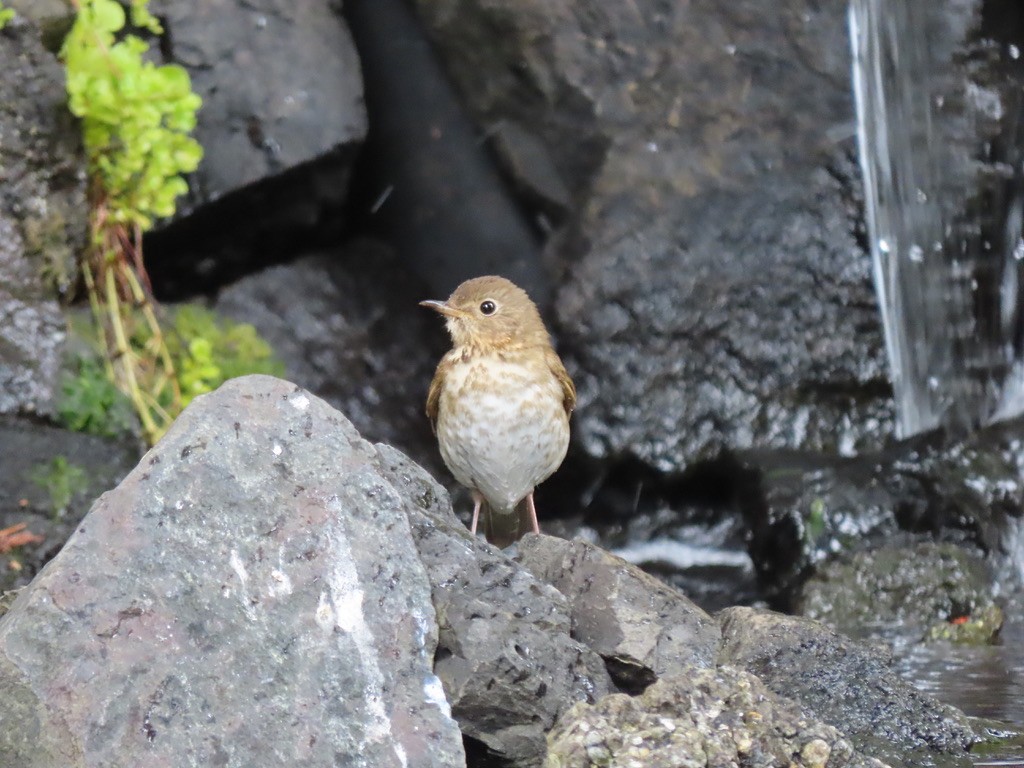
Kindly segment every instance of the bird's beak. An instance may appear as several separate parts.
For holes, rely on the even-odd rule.
[[[419,302],[420,306],[426,307],[432,309],[445,316],[458,318],[463,317],[465,313],[448,305],[443,301],[431,300]]]

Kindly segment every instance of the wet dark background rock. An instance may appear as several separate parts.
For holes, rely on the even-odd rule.
[[[847,452],[880,445],[891,431],[891,407],[868,260],[856,233],[858,211],[844,2],[786,2],[766,17],[757,2],[723,4],[710,1],[681,5],[554,2],[546,4],[423,2],[417,4],[471,110],[485,129],[508,120],[524,125],[547,145],[576,200],[576,215],[548,248],[572,264],[556,303],[560,332],[581,395],[577,431],[586,454],[604,459],[632,456],[661,471],[677,471],[724,446],[775,445]]]
[[[338,5],[328,0],[314,0],[300,4],[274,0],[241,1],[152,0],[151,8],[166,28],[158,47],[165,60],[185,66],[192,79],[193,89],[204,99],[194,136],[205,149],[201,167],[189,178],[190,194],[179,203],[179,218],[147,237],[147,265],[160,295],[171,298],[212,292],[217,285],[297,253],[301,245],[340,233],[351,170],[366,130],[360,64]]]
[[[906,634],[917,640],[934,636],[952,636],[958,627],[976,617],[983,617],[994,608],[990,587],[992,577],[982,559],[955,545],[923,542],[912,547],[887,546],[832,561],[819,568],[803,587],[796,612],[826,623],[847,635],[855,637],[877,633],[887,636]],[[991,642],[1000,622],[975,642]]]
[[[1021,482],[1021,420],[1014,420],[988,427],[961,441],[945,439],[941,434],[923,435],[896,445],[884,452],[847,458],[784,452],[739,453],[735,474],[738,503],[749,523],[750,551],[767,596],[780,606],[792,608],[798,599],[802,581],[812,569],[836,555],[867,551],[901,541],[906,544],[937,539],[967,547],[968,551],[989,556],[997,570],[1016,557],[1018,522],[1024,502],[1024,486]],[[1003,570],[1003,581],[1012,578]]]
[[[479,142],[479,128],[469,120],[409,4],[404,0],[346,0],[345,9],[359,49],[367,85],[367,106],[371,128],[361,162],[354,206],[364,227],[386,240],[402,254],[403,262],[429,286],[436,298],[446,298],[463,279],[499,272],[526,289],[543,307],[548,304],[552,286],[541,262],[539,242]]]

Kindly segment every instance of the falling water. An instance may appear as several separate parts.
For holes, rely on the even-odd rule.
[[[852,0],[849,14],[862,172],[875,281],[883,318],[901,437],[939,426],[959,432],[1024,411],[1024,238],[1024,191],[1021,54],[1015,44],[997,39],[1001,30],[985,30],[986,19],[980,0]]]

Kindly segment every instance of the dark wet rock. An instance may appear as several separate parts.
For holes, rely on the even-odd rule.
[[[988,615],[989,640],[1002,622],[993,624],[988,612],[992,607],[992,577],[983,560],[953,544],[923,542],[911,547],[887,547],[859,553],[824,564],[804,585],[797,612],[823,622],[847,635],[863,637],[877,631],[887,636],[908,635],[917,639],[931,635],[951,637],[956,628],[972,616]],[[979,627],[977,623],[971,629],[976,632]]]
[[[377,446],[389,475],[404,478],[406,492],[421,503],[408,515],[420,555],[431,582],[440,632],[434,671],[441,679],[454,715],[467,739],[480,744],[488,759],[515,766],[539,766],[544,754],[545,736],[559,716],[577,702],[592,702],[614,689],[599,655],[571,636],[570,604],[560,592],[537,578],[482,539],[473,536],[454,518],[444,490],[426,473],[392,448]]]
[[[703,768],[707,766],[788,766],[798,768],[882,768],[885,764],[857,753],[839,730],[805,715],[797,704],[776,695],[754,676],[728,666],[715,669],[694,668],[658,681],[639,698],[616,694],[605,697],[595,705],[578,705],[564,715],[550,736],[546,768],[588,768],[595,765],[622,767],[639,766],[646,768]]]
[[[808,714],[841,729],[858,751],[894,765],[904,766],[927,765],[971,765],[966,752],[979,738],[963,713],[920,692],[894,674],[889,659],[872,646],[845,637],[813,620],[738,607],[726,609],[717,615],[724,636],[718,662],[741,668],[759,677],[774,693],[797,701]]]
[[[69,290],[75,278],[74,257],[85,241],[86,225],[84,158],[78,129],[67,110],[62,66],[41,44],[39,30],[19,16],[0,33],[0,90],[6,95],[0,108],[0,166],[3,170],[0,182],[0,414],[23,413],[52,414],[55,385],[64,343],[64,326],[57,300],[58,292]]]
[[[195,401],[120,486],[101,497],[61,552],[19,597],[0,625],[0,679],[3,690],[0,764],[48,766],[179,764],[184,754],[197,764],[235,766],[278,764],[377,766],[464,764],[462,742],[432,668],[437,636],[430,584],[413,542],[406,512],[420,502],[396,486],[375,449],[336,411],[295,385],[266,376],[240,378]]]
[[[572,636],[602,656],[617,686],[625,691],[640,692],[657,679],[681,673],[684,668],[714,666],[720,634],[717,625],[706,613],[680,593],[638,568],[591,544],[530,534],[519,541],[517,560],[539,579],[553,585],[568,599],[571,608]]]
[[[99,495],[118,484],[137,463],[141,452],[135,444],[73,432],[24,420],[6,418],[0,421],[0,529],[24,523],[29,531],[43,537],[43,541],[0,554],[0,590],[27,584],[60,548]]]
[[[792,606],[804,578],[816,567],[838,554],[872,550],[887,544],[911,544],[916,541],[938,539],[958,543],[994,556],[997,565],[1013,555],[1012,522],[1020,517],[1024,498],[1023,421],[1013,420],[988,427],[961,441],[951,443],[932,433],[897,444],[884,452],[850,459],[783,452],[751,452],[740,455],[736,474],[740,505],[751,530],[750,552],[768,595],[781,606]]]
[[[392,251],[380,244],[364,240],[348,244],[342,249],[310,255],[290,264],[274,267],[243,279],[221,292],[214,308],[234,320],[253,324],[286,366],[288,377],[343,412],[368,440],[385,442],[401,449],[419,463],[447,478],[425,412],[426,394],[436,363],[446,349],[437,317],[417,305],[419,301],[432,297],[426,288],[399,265]]]
[[[192,214],[169,224],[147,238],[147,264],[159,295],[177,297],[208,291],[229,279],[285,258],[316,236],[315,230],[338,230],[352,165],[367,130],[359,60],[339,8],[330,0],[318,0],[298,4],[277,0],[203,0],[154,0],[150,8],[164,23],[165,33],[160,43],[164,57],[187,68],[195,91],[204,99],[194,136],[204,148],[204,160],[190,180],[190,194],[179,203],[180,214]]]
[[[479,133],[459,104],[450,81],[406,0],[345,0],[345,10],[363,62],[371,129],[360,163],[364,186],[357,204],[364,214],[363,224],[394,246],[404,261],[435,292],[433,298],[446,298],[461,281],[484,274],[503,274],[524,288],[542,307],[549,303],[551,291],[534,234],[512,196],[507,192]],[[530,155],[520,146],[518,154],[526,182],[546,196],[558,195],[557,182],[544,174],[543,150]]]
[[[577,216],[551,242],[549,251],[571,265],[555,303],[565,355],[581,394],[576,426],[584,450],[600,460],[630,456],[662,471],[679,471],[696,459],[715,455],[721,447],[780,446],[850,452],[880,447],[894,421],[868,255],[859,239],[860,191],[854,156],[845,1],[787,0],[766,18],[758,2],[627,3],[561,2],[537,4],[419,0],[418,7],[471,111],[486,130],[512,120],[543,142],[576,201]]]

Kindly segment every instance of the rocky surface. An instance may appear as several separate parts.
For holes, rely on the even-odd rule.
[[[954,635],[976,635],[982,624],[989,629],[986,637],[976,637],[976,641],[987,642],[997,632],[1002,621],[993,623],[991,610],[999,611],[992,602],[992,577],[984,561],[955,545],[923,542],[909,547],[884,547],[825,564],[803,586],[798,612],[827,624],[849,636],[864,637],[876,632],[889,636],[904,635],[916,639],[933,636],[949,639]],[[971,622],[973,616],[974,623],[969,630],[955,630]]]
[[[7,95],[0,106],[0,166],[3,170],[0,186],[0,414],[53,414],[55,389],[65,336],[57,296],[71,287],[76,275],[74,260],[78,249],[85,243],[86,228],[84,157],[78,130],[66,108],[63,71],[57,59],[43,47],[38,29],[19,16],[0,33],[0,88]]]
[[[150,7],[166,27],[160,48],[166,58],[186,68],[203,103],[194,135],[204,149],[204,160],[190,179],[190,194],[179,202],[179,214],[192,214],[147,237],[147,262],[158,292],[170,297],[208,292],[226,280],[288,257],[318,229],[338,231],[354,157],[367,131],[359,60],[339,8],[329,0],[293,4],[284,0],[233,0],[229,1],[153,0]]]
[[[432,667],[438,637],[428,575],[417,556],[405,510],[417,502],[394,485],[376,453],[337,412],[293,384],[266,377],[247,377],[197,400],[118,488],[102,496],[65,547],[21,595],[0,625],[0,679],[5,692],[0,761],[7,766],[180,764],[240,766],[266,764],[398,766],[408,765],[456,766],[464,763],[462,742]]]
[[[703,768],[707,766],[785,766],[793,768],[886,768],[882,762],[857,753],[839,730],[805,715],[797,704],[774,695],[756,676],[728,667],[714,669],[691,669],[655,682],[642,696],[610,695],[593,705],[577,705],[561,719],[550,737],[546,768],[589,768],[593,766],[660,768]]]
[[[587,754],[625,766],[635,759],[673,760],[683,754],[755,765],[872,765],[866,755],[900,766],[959,765],[975,736],[962,715],[901,683],[877,652],[809,621],[733,607],[717,617],[722,631],[678,592],[592,545],[532,535],[520,542],[516,559],[471,535],[453,514],[446,492],[428,473],[392,447],[367,443],[342,415],[305,390],[274,378],[251,375],[196,400],[122,483],[101,497],[62,550],[20,594],[0,623],[1,763],[26,766],[171,763],[187,753],[196,765],[245,766],[264,762],[363,765],[513,766],[574,765]],[[618,691],[613,679],[639,694],[633,698]]]
[[[591,544],[552,537],[529,534],[519,542],[517,560],[538,578],[553,585],[568,599],[571,609],[573,637],[601,655],[620,690],[636,693],[641,692],[656,680],[696,667],[713,666],[720,637],[718,627],[710,617],[681,593],[635,567]]]
[[[775,694],[796,700],[808,714],[842,730],[857,750],[893,765],[926,765],[941,758],[944,765],[971,765],[965,751],[979,738],[962,712],[926,696],[898,677],[876,647],[851,640],[812,620],[738,607],[726,609],[717,615],[724,639],[719,653],[719,663],[734,666],[758,676]]]
[[[602,460],[631,456],[660,471],[677,471],[725,446],[771,445],[848,452],[879,447],[892,428],[892,408],[868,257],[856,234],[860,216],[844,1],[787,0],[767,18],[757,2],[632,3],[423,0],[416,3],[471,111],[486,131],[511,121],[543,144],[575,201],[575,215],[550,243],[549,252],[571,267],[555,304],[568,363],[580,389],[578,431],[587,453]]]
[[[1002,558],[1011,555],[1016,545],[1015,527],[1024,498],[1020,445],[1024,439],[1020,419],[990,426],[961,441],[949,441],[933,433],[896,444],[886,451],[850,459],[785,452],[751,452],[738,455],[740,467],[734,469],[738,502],[751,530],[750,552],[767,595],[781,606],[794,606],[803,579],[835,554],[865,551],[889,544],[911,544],[919,540],[942,539]]]
[[[454,715],[480,761],[517,766],[537,766],[544,756],[545,736],[559,716],[576,702],[592,702],[614,689],[600,656],[571,635],[570,605],[564,596],[454,521],[446,495],[431,477],[397,451],[380,445],[378,449],[390,474],[406,478],[407,493],[421,502],[409,518],[419,552],[431,582],[440,632],[434,670],[442,682]]]

